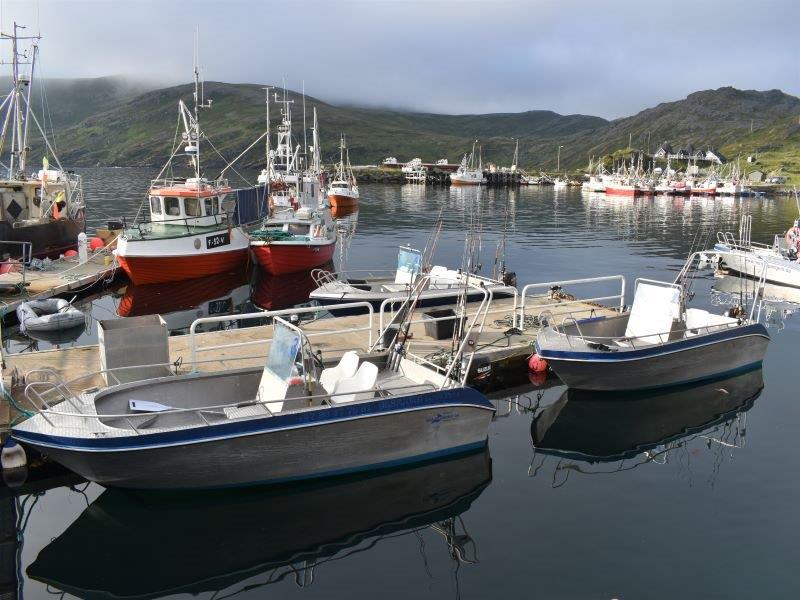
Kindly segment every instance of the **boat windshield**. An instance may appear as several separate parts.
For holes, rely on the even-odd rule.
[[[266,368],[270,370],[276,376],[283,380],[298,374],[295,366],[298,353],[300,349],[301,341],[301,335],[277,321],[274,324],[274,329],[272,341],[266,363]]]

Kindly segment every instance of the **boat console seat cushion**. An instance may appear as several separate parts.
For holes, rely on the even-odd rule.
[[[409,284],[396,283],[394,284],[384,284],[382,287],[382,291],[394,293],[395,292],[408,292],[409,288]]]
[[[460,280],[459,278],[459,274],[443,266],[436,265],[431,268],[429,274],[429,289],[441,289],[446,290],[458,286]]]
[[[331,396],[331,401],[335,404],[339,404],[361,400],[367,400],[373,398],[375,394],[375,387],[379,371],[378,367],[372,363],[368,362],[363,362],[358,369],[355,376],[338,381]]]
[[[347,351],[341,358],[338,364],[333,367],[324,369],[320,376],[319,383],[325,390],[329,394],[333,392],[336,384],[339,380],[354,377],[358,369],[359,361],[358,354],[354,351]]]
[[[687,336],[696,335],[705,331],[692,332],[692,330],[697,330],[703,328],[712,328],[716,327],[723,328],[728,326],[738,324],[738,319],[726,317],[722,315],[717,315],[701,309],[692,308],[686,310],[686,322]]]
[[[658,343],[662,340],[657,334],[666,334],[672,330],[674,321],[679,318],[680,308],[680,290],[676,287],[669,287],[641,282],[637,286],[624,337],[631,338],[639,338],[635,342]]]

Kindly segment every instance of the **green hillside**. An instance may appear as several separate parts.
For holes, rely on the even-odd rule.
[[[798,138],[800,99],[776,90],[766,91],[738,90],[731,87],[692,93],[686,99],[662,104],[626,118],[611,121],[586,115],[562,115],[549,111],[471,115],[449,115],[337,106],[307,96],[306,102],[309,127],[312,107],[318,108],[323,160],[330,163],[338,157],[339,132],[346,133],[353,164],[374,164],[391,155],[404,162],[418,156],[429,162],[445,157],[454,163],[479,139],[482,145],[484,163],[510,164],[516,138],[520,143],[520,165],[532,171],[555,169],[557,148],[562,145],[561,168],[581,168],[591,156],[598,157],[627,146],[630,138],[636,147],[654,149],[665,139],[678,146],[693,143],[697,148],[719,147],[731,158],[757,149],[765,165],[782,165],[787,172],[800,172],[800,154],[791,150]],[[48,98],[63,163],[76,166],[111,165],[136,165],[161,166],[170,152],[177,122],[177,99],[190,100],[193,87],[185,85],[141,92],[142,85],[127,84],[115,77],[98,80],[77,80],[73,86],[64,81],[48,83]],[[225,159],[234,157],[263,132],[265,120],[264,91],[260,85],[206,82],[204,93],[214,101],[212,110],[203,111],[203,128]],[[295,134],[302,139],[302,98],[292,91]],[[243,159],[243,167],[263,164],[263,145],[259,144]],[[225,164],[213,151],[207,150],[204,161],[210,166]],[[272,103],[272,124],[278,123],[278,109]]]

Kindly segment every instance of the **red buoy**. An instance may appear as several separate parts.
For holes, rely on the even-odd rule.
[[[78,252],[75,250],[69,249],[71,250],[67,250],[64,254],[64,256],[70,258],[70,257],[74,257],[78,255]]]
[[[89,248],[93,251],[97,250],[104,247],[104,241],[99,237],[92,237],[89,241]]]
[[[542,359],[538,354],[534,353],[528,358],[528,365],[529,371],[536,373],[543,373],[547,371],[548,365],[545,359]]]

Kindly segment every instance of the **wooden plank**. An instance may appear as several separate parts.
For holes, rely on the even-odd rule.
[[[112,279],[115,275],[119,265],[112,259],[111,263],[105,264],[110,255],[106,252],[98,252],[91,256],[87,262],[82,264],[67,259],[53,261],[48,269],[43,271],[29,270],[25,273],[25,284],[21,273],[10,273],[0,274],[0,288],[5,289],[15,285],[16,290],[0,292],[0,304],[5,314],[14,311],[22,302],[37,299],[44,299],[84,288],[104,279]]]

